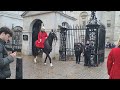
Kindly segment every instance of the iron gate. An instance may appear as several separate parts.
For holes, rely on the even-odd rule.
[[[97,21],[97,19],[95,15],[95,11],[92,11],[91,13],[91,17],[89,22],[87,26],[86,24],[86,33],[85,44],[86,44],[88,40],[90,42],[91,52],[91,56],[89,57],[91,62],[93,66],[97,66],[101,63],[99,62],[104,62],[105,47],[105,33],[106,35],[105,27],[102,23]]]
[[[13,36],[9,43],[5,43],[7,44],[5,45],[8,51],[14,51],[21,52],[22,44],[22,32],[23,28],[19,26],[15,26],[17,27],[12,28],[13,34]]]
[[[67,27],[60,26],[60,43],[59,56],[59,60],[69,60],[70,57],[74,57],[74,47],[75,43],[82,43],[84,47],[88,41],[90,42],[89,45],[90,43],[91,49],[90,54],[91,54],[89,58],[90,58],[91,63],[95,66],[99,66],[97,65],[101,63],[99,62],[104,62],[105,46],[105,33],[106,35],[105,27],[102,23],[97,21],[97,19],[95,15],[95,11],[92,11],[91,13],[91,17],[88,24],[84,27],[84,26],[82,27],[77,25],[72,27],[71,26]]]
[[[85,40],[85,27],[80,26],[76,25],[77,26],[70,26],[66,28],[66,27],[61,26],[60,29],[60,43],[59,56],[59,60],[64,60],[73,59],[74,57],[75,52],[74,49],[74,45],[77,43],[82,43],[84,46]]]
[[[98,37],[98,65],[100,62],[104,62],[105,52],[105,38],[106,34],[105,27],[104,25],[100,25],[99,31],[98,34],[99,32]]]

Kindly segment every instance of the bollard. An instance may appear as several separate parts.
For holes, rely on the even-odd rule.
[[[16,60],[16,79],[22,79],[23,77],[22,62],[22,57],[17,57]]]

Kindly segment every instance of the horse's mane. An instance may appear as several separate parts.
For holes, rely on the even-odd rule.
[[[50,45],[51,47],[52,45],[53,39],[51,33],[52,32],[50,32],[47,39],[46,39]]]
[[[49,52],[49,54],[52,50],[52,48],[53,38],[51,32],[50,32],[47,39],[45,40],[44,47],[44,52]]]

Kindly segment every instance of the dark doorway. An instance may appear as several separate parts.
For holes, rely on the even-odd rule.
[[[36,49],[35,50],[36,46],[35,48],[35,42],[38,38],[38,34],[40,30],[41,26],[43,22],[40,20],[36,20],[34,24],[33,23],[32,34],[32,54],[34,54]]]

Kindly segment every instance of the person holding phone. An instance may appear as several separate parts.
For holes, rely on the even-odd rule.
[[[10,64],[11,63],[13,62],[15,57],[16,57],[16,52],[14,52],[10,54],[8,54],[8,52],[6,48],[5,47],[5,43],[7,43],[13,35],[13,33],[9,28],[5,27],[1,27],[0,30],[0,79],[3,79],[10,78],[11,75]]]

